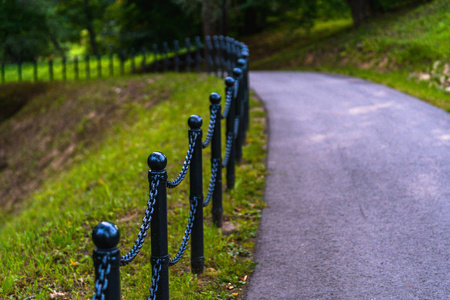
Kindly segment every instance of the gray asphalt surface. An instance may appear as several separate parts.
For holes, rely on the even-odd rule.
[[[268,111],[269,129],[268,177],[265,198],[268,205],[263,211],[256,247],[256,260],[258,264],[248,286],[246,299],[450,299],[450,114],[419,100],[383,86],[344,76],[296,72],[252,72],[250,76],[251,86],[263,101]]]

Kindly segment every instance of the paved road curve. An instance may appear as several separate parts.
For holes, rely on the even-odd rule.
[[[247,299],[450,299],[450,115],[421,101],[388,88],[361,80],[342,76],[294,72],[252,72],[250,78],[252,87],[265,103],[269,119],[269,145],[266,199],[268,206],[263,212],[256,248],[257,267],[248,287]]]

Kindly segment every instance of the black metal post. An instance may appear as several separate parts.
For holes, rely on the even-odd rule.
[[[246,47],[242,50],[241,54],[246,63],[244,73],[244,84],[245,88],[244,103],[244,110],[245,124],[245,128],[246,132],[249,128],[250,120],[249,112],[250,108],[249,103],[249,78],[248,74],[249,70],[249,52],[247,48]]]
[[[163,46],[164,62],[164,72],[167,72],[168,70],[168,53],[169,51],[167,42],[163,42]]]
[[[2,61],[1,69],[1,73],[2,83],[5,83],[5,63],[6,62]]]
[[[192,46],[189,38],[185,38],[185,45],[187,50],[186,55],[186,70],[187,72],[191,72],[191,65],[192,61],[191,54],[191,48]]]
[[[36,58],[34,61],[33,59],[33,73],[34,81],[37,82],[38,80],[38,76],[37,65],[38,63]]]
[[[113,77],[114,75],[114,56],[113,52],[110,52],[109,55],[109,69],[110,77]]]
[[[74,67],[75,79],[78,80],[79,78],[79,71],[78,58],[79,57],[75,56],[74,61]]]
[[[234,63],[237,61],[238,57],[238,53],[239,51],[236,45],[237,41],[235,39],[231,38],[230,49],[230,75],[232,72],[233,67],[234,69]]]
[[[133,47],[131,50],[131,62],[132,74],[135,74],[136,73],[135,60],[135,51]]]
[[[90,79],[90,59],[89,55],[86,55],[85,58],[85,79]]]
[[[224,36],[219,36],[220,54],[220,59],[221,73],[221,77],[223,78],[225,77],[226,67],[226,49],[225,40]]]
[[[53,81],[54,77],[53,74],[54,76],[53,71],[53,61],[51,58],[48,62],[49,66],[49,80],[52,81]]]
[[[21,60],[19,60],[18,65],[18,81],[21,82],[22,80],[22,64]]]
[[[158,49],[157,44],[153,44],[153,72],[156,73],[158,69]]]
[[[101,56],[99,53],[97,56],[97,77],[100,78],[102,77],[102,69],[101,60]]]
[[[174,40],[174,62],[175,72],[179,72],[180,60],[179,55],[179,51],[180,49],[178,40]]]
[[[142,72],[142,73],[146,73],[146,51],[145,47],[142,47],[142,50],[141,50],[143,57],[141,62]]]
[[[213,36],[213,41],[214,51],[214,68],[215,76],[218,77],[218,71],[220,64],[220,47],[219,40],[217,36]]]
[[[123,49],[120,52],[119,58],[120,62],[120,74],[123,76],[125,74],[124,65],[125,57],[125,53]]]
[[[235,182],[235,148],[236,148],[234,128],[235,126],[235,96],[234,93],[231,97],[230,107],[227,115],[226,124],[226,135],[227,147],[230,147],[228,161],[226,167],[227,189],[230,190],[234,188]],[[231,77],[227,77],[225,81],[228,90],[229,89],[236,85],[236,81]],[[230,141],[231,136],[231,145],[227,145]]]
[[[234,39],[230,37],[226,37],[226,51],[227,55],[226,62],[226,68],[228,76],[230,73],[231,75],[232,65],[233,54],[232,51],[232,46]]]
[[[232,60],[232,68],[234,68],[235,67],[235,63],[239,57],[238,41],[234,40],[232,46],[232,51],[233,55]]]
[[[196,36],[195,38],[196,50],[195,58],[196,66],[196,72],[200,74],[202,62],[201,50],[202,46],[201,42],[200,37]]]
[[[62,58],[62,70],[63,80],[66,81],[67,79],[66,61],[66,57],[64,55]]]
[[[238,90],[236,100],[236,116],[238,119],[238,128],[236,128],[236,161],[241,162],[243,154],[242,148],[244,141],[244,91],[245,85],[243,75],[243,69],[245,66],[245,61],[242,59],[238,59],[237,64],[238,68],[233,68],[233,75],[238,82]]]
[[[197,136],[193,153],[190,166],[190,201],[193,201],[195,197],[197,200],[196,212],[191,235],[191,269],[194,274],[200,274],[203,272],[205,259],[204,256],[203,225],[203,187],[202,164],[202,131],[201,127],[202,123],[202,119],[197,115],[193,115],[188,119],[189,131],[189,137],[194,134],[197,134]]]
[[[109,222],[101,222],[93,229],[92,236],[93,241],[97,248],[93,252],[93,257],[95,270],[96,286],[96,296],[94,299],[121,300],[120,289],[120,251],[117,247],[120,239],[120,233],[118,227]],[[104,298],[101,297],[103,293]]]
[[[217,171],[215,184],[212,197],[212,206],[211,208],[213,225],[214,223],[218,228],[222,227],[223,223],[223,216],[222,193],[222,157],[221,134],[221,106],[220,102],[222,97],[217,93],[212,93],[210,96],[210,109],[211,113],[216,110],[217,117],[212,138],[211,143],[211,166],[217,165]]]
[[[210,74],[211,74],[213,66],[213,49],[210,36],[206,36],[205,39],[205,45],[206,45],[205,49],[206,61],[206,65],[207,73]]]
[[[148,175],[150,190],[152,182],[155,177],[159,180],[159,184],[157,188],[157,194],[151,221],[151,253],[152,273],[155,278],[155,264],[160,264],[158,287],[156,294],[156,299],[167,300],[169,299],[169,278],[168,265],[169,261],[168,246],[167,212],[167,173],[165,169],[167,165],[167,160],[164,154],[160,152],[153,152],[148,158],[148,165],[151,170],[149,171]]]

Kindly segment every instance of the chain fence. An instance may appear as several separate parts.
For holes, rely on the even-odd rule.
[[[120,267],[127,265],[135,259],[143,246],[150,228],[151,237],[152,282],[148,299],[169,299],[169,277],[168,268],[179,262],[183,258],[190,241],[191,247],[191,271],[196,274],[202,274],[204,266],[203,221],[203,208],[211,204],[213,224],[220,228],[223,222],[222,195],[222,168],[226,168],[227,188],[234,189],[235,165],[239,161],[242,145],[245,141],[245,131],[249,122],[248,117],[248,49],[246,45],[229,37],[215,36],[206,38],[203,45],[198,37],[193,47],[189,39],[185,40],[186,52],[181,56],[180,43],[175,42],[172,53],[167,43],[163,43],[161,56],[157,45],[153,46],[153,61],[151,65],[142,65],[143,69],[167,71],[171,68],[180,73],[182,64],[188,72],[195,63],[197,73],[203,69],[210,74],[225,77],[225,109],[221,112],[221,96],[217,93],[210,94],[210,119],[205,140],[202,141],[202,118],[193,114],[189,119],[189,141],[187,153],[179,174],[173,182],[167,179],[167,159],[162,152],[154,152],[148,157],[149,172],[148,176],[149,186],[149,195],[146,208],[138,236],[131,250],[125,256],[120,256],[120,251],[117,247],[120,235],[118,227],[108,222],[102,222],[93,229],[92,237],[96,248],[93,255],[95,270],[95,294],[92,299],[120,300]],[[190,209],[183,238],[178,251],[173,258],[169,258],[168,247],[167,218],[167,189],[174,189],[182,183],[189,171]],[[203,174],[202,149],[211,147],[211,172],[206,198],[203,197]],[[221,122],[224,118],[226,122],[225,136],[222,135]],[[225,154],[222,161],[222,141],[225,137]]]
[[[193,44],[188,37],[182,42],[176,40],[170,45],[166,41],[161,45],[153,44],[150,51],[145,46],[137,50],[133,48],[127,49],[119,49],[106,53],[106,52],[95,55],[86,54],[82,55],[67,56],[63,55],[51,55],[41,59],[35,59],[31,61],[26,61],[19,58],[17,62],[8,62],[4,60],[0,61],[0,83],[30,81],[34,82],[43,81],[63,81],[87,79],[114,77],[132,74],[138,74],[151,72],[156,73],[167,72],[171,71],[178,72],[190,72],[194,70],[199,73],[206,68],[204,65],[205,59],[201,56],[205,49],[205,41],[202,41],[200,37],[196,37]]]

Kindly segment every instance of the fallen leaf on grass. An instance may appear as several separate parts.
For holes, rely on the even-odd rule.
[[[65,293],[59,292],[53,291],[55,292],[53,292],[50,294],[50,298],[53,299],[58,298],[65,297]]]
[[[230,290],[234,289],[234,288],[231,283],[228,283],[226,287],[226,289]]]

